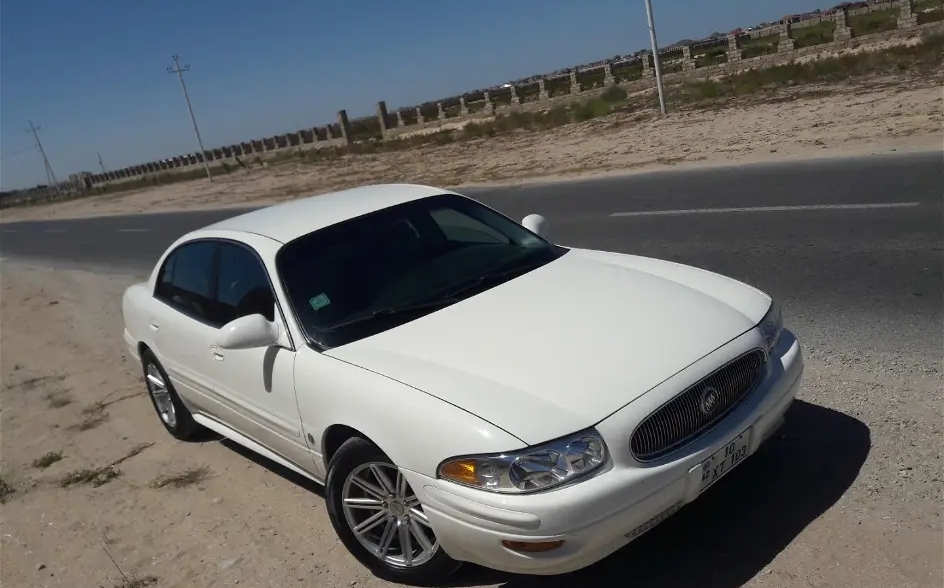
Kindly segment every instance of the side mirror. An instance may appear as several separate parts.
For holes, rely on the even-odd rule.
[[[260,314],[251,314],[236,319],[221,327],[217,339],[217,344],[224,349],[246,349],[273,346],[279,341],[279,328],[277,324],[269,321]]]
[[[527,216],[523,219],[521,224],[526,228],[544,239],[548,238],[549,226],[547,221],[543,216],[536,214],[532,214]]]

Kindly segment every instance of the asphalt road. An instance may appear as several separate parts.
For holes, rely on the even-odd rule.
[[[466,192],[516,219],[536,211],[549,219],[552,238],[561,244],[645,255],[696,265],[752,283],[783,301],[787,319],[810,340],[865,344],[869,351],[927,357],[938,363],[942,342],[942,263],[944,178],[940,153],[879,156],[859,159],[761,165],[681,172],[667,171],[621,178],[470,191]],[[5,258],[29,258],[63,265],[147,271],[163,249],[183,232],[241,212],[233,210],[107,217],[91,219],[13,223],[0,226],[0,250]]]

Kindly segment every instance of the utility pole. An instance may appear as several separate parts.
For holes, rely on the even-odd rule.
[[[653,59],[661,113],[664,117],[667,113],[662,79],[661,62],[659,55],[659,49],[657,41],[652,9],[651,0],[645,0],[650,35],[653,54]]]
[[[208,164],[205,157],[205,152],[202,141],[192,107],[182,73],[190,71],[190,65],[185,65],[182,69],[179,63],[179,56],[175,54],[172,58],[174,62],[174,67],[168,67],[167,72],[173,74],[177,74],[185,99],[196,136],[200,152],[200,158],[203,162],[208,179],[212,182],[213,180]]]
[[[52,185],[57,195],[61,196],[59,185],[44,149],[38,135],[37,131],[41,129],[41,127],[36,127],[31,119],[27,119],[30,127],[27,131],[32,134],[36,142],[36,146],[43,159],[48,183]]]
[[[102,173],[106,173],[106,170],[101,157],[100,153],[97,153],[98,160]]]

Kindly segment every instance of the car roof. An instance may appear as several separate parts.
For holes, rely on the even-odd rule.
[[[372,184],[293,200],[252,211],[206,226],[201,230],[219,230],[251,233],[264,236],[282,243],[286,243],[311,232],[385,208],[423,198],[456,192],[436,187],[412,184]]]

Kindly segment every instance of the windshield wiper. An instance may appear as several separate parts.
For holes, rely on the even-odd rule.
[[[484,285],[492,283],[500,283],[506,280],[510,276],[521,274],[536,268],[545,264],[545,260],[542,260],[525,264],[517,265],[513,267],[489,272],[465,282],[459,286],[449,291],[445,295],[446,298],[457,298]]]
[[[320,330],[324,332],[332,332],[340,328],[376,319],[382,317],[391,316],[445,306],[459,301],[453,297],[443,297],[407,305],[395,307],[386,307],[375,310],[369,313],[353,317]]]

